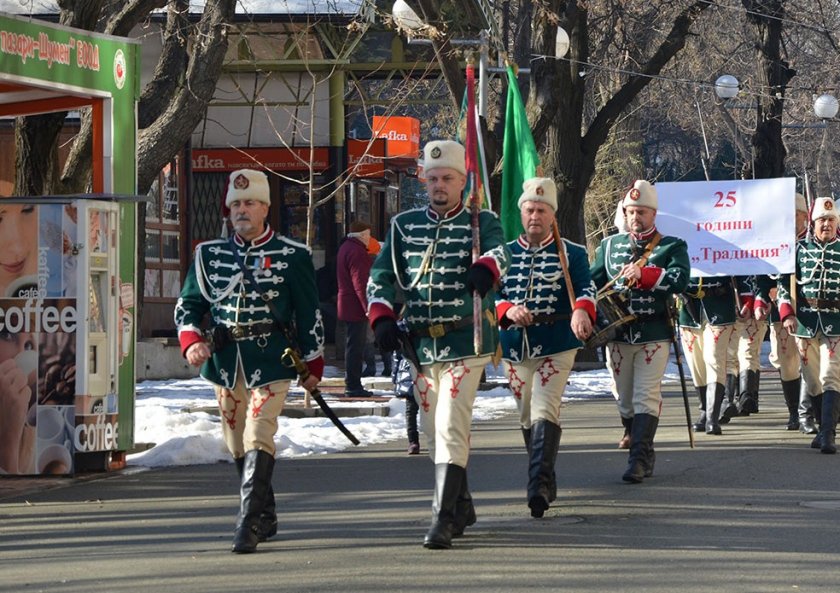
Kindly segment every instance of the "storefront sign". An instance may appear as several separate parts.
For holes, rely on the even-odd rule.
[[[134,81],[133,69],[137,67],[132,61],[136,55],[134,51],[127,53],[130,40],[78,30],[3,14],[0,18],[0,70],[6,73],[24,75],[32,79],[47,80],[54,84],[71,84],[85,88],[97,88],[117,93],[123,91],[128,80]],[[126,90],[132,96],[137,89],[132,83]]]
[[[386,141],[381,139],[367,139],[363,140],[347,139],[348,167],[348,174],[353,177],[382,177],[384,173],[384,159],[386,148]]]
[[[372,128],[374,136],[386,140],[386,148],[385,155],[390,158],[417,158],[419,154],[420,132],[420,123],[418,119],[410,117],[384,116],[372,116]]]
[[[243,168],[264,169],[283,172],[312,170],[319,173],[329,167],[329,150],[325,147],[317,147],[313,149],[307,148],[271,148],[225,149],[192,149],[192,172],[219,172],[232,171]]]

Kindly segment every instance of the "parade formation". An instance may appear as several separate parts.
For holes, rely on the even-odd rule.
[[[840,364],[834,354],[840,338],[840,246],[837,236],[838,215],[832,198],[816,198],[810,212],[801,193],[791,200],[791,218],[798,218],[794,274],[694,275],[686,240],[657,229],[660,200],[656,186],[645,180],[634,181],[618,201],[617,232],[602,240],[591,260],[585,247],[561,238],[557,224],[558,190],[552,178],[526,178],[518,202],[524,233],[506,243],[497,214],[489,210],[470,212],[463,199],[468,180],[464,146],[453,140],[426,143],[422,162],[428,205],[394,215],[384,242],[371,267],[365,296],[368,320],[380,349],[399,351],[410,367],[411,389],[434,468],[432,519],[422,544],[429,549],[448,549],[477,519],[467,479],[473,405],[486,365],[501,363],[516,405],[528,460],[523,472],[524,500],[532,517],[540,519],[557,499],[558,479],[555,466],[560,445],[562,396],[579,350],[602,350],[624,435],[619,446],[630,450],[622,481],[637,484],[654,475],[654,443],[662,407],[661,384],[670,355],[687,360],[691,378],[682,377],[688,429],[713,436],[724,434],[721,425],[759,412],[759,348],[770,330],[771,362],[778,370],[789,418],[784,428],[814,435],[810,446],[828,454],[836,453],[835,433],[840,409]],[[277,532],[277,515],[271,481],[274,464],[274,434],[291,380],[297,376],[305,389],[315,394],[323,371],[323,333],[311,257],[307,248],[274,232],[265,221],[270,197],[265,174],[250,169],[231,172],[226,202],[231,211],[232,237],[199,244],[175,314],[183,354],[215,388],[226,442],[241,478],[240,507],[231,551],[248,554]],[[696,389],[699,414],[692,424],[685,384],[689,379]],[[333,414],[332,420],[354,443],[358,442]],[[204,315],[210,316],[210,329],[201,329]]]

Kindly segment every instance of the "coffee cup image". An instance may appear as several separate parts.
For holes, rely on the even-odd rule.
[[[64,414],[56,407],[52,406],[39,406],[37,410],[36,423],[39,445],[45,446],[51,444],[64,442],[66,433],[66,423]]]
[[[15,356],[16,365],[28,377],[37,370],[38,364],[38,353],[34,350],[23,350]]]
[[[39,453],[37,466],[38,472],[43,474],[60,475],[67,474],[72,472],[72,457],[69,450],[62,444],[53,444],[46,447]]]
[[[26,298],[39,296],[37,292],[38,290],[38,279],[37,275],[27,275],[15,279],[7,286],[5,296],[11,298]]]

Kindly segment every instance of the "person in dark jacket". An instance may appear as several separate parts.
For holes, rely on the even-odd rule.
[[[367,309],[366,286],[370,273],[372,262],[367,250],[370,234],[370,224],[357,220],[350,224],[350,231],[340,245],[337,256],[336,269],[338,285],[337,310],[338,319],[346,324],[345,363],[345,396],[352,397],[369,396],[373,394],[363,388],[361,381],[367,334]]]

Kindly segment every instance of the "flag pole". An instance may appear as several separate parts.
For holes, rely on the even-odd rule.
[[[472,251],[472,260],[473,266],[481,257],[480,239],[480,217],[481,203],[477,170],[480,166],[477,162],[477,136],[475,94],[475,77],[473,60],[469,59],[467,66],[467,80],[466,139],[467,169],[470,186],[469,205],[471,217]],[[482,350],[483,336],[483,308],[482,299],[477,290],[473,290],[473,305],[474,351],[476,356],[480,356]]]

